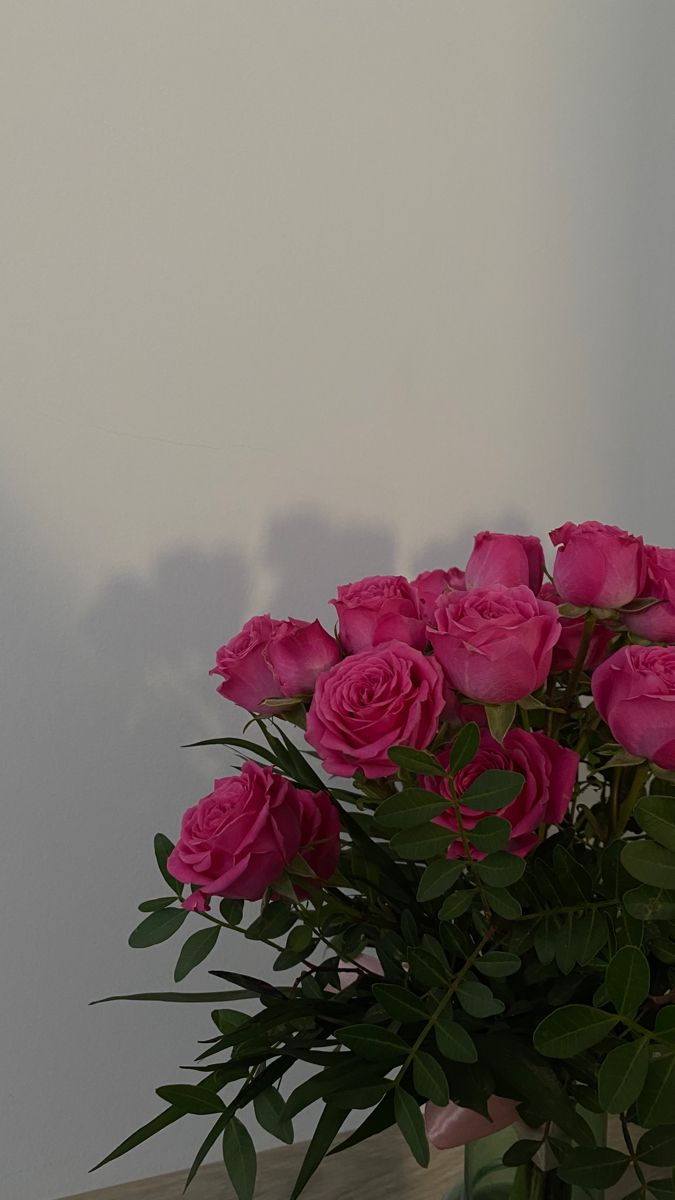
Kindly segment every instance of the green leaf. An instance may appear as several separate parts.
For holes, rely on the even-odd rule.
[[[420,1166],[425,1167],[429,1165],[430,1155],[423,1117],[418,1102],[406,1091],[399,1087],[395,1091],[395,1114],[398,1125],[416,1160]]]
[[[472,761],[480,746],[480,730],[477,724],[473,722],[469,722],[460,729],[453,740],[450,753],[450,770],[453,775],[462,769]]]
[[[139,911],[144,912],[154,912],[165,908],[175,903],[176,899],[176,894],[169,897],[163,897],[142,902],[138,906]]]
[[[605,1057],[598,1074],[598,1099],[604,1111],[610,1113],[620,1113],[626,1111],[637,1100],[645,1083],[649,1060],[649,1043],[647,1039],[627,1042],[613,1050]]]
[[[427,987],[447,987],[450,976],[449,968],[441,962],[437,956],[421,948],[410,949],[409,956],[410,970],[414,978]]]
[[[652,1058],[647,1071],[647,1079],[636,1106],[636,1120],[639,1125],[648,1128],[665,1124],[675,1123],[675,1055],[670,1054]]]
[[[457,989],[457,997],[464,1010],[474,1017],[483,1018],[499,1014],[504,1011],[504,1005],[502,1001],[495,998],[490,988],[477,980],[465,977]]]
[[[404,1057],[408,1052],[408,1046],[398,1035],[377,1025],[364,1023],[339,1029],[336,1034],[337,1039],[361,1057],[376,1062],[384,1060],[391,1061]]]
[[[597,1147],[589,1148],[583,1147],[573,1150],[565,1156],[562,1165],[558,1167],[557,1173],[560,1179],[570,1184],[595,1190],[610,1188],[620,1180],[631,1162],[627,1155],[607,1147]]]
[[[641,1136],[636,1148],[636,1156],[641,1163],[657,1166],[670,1166],[675,1165],[675,1124],[658,1126],[646,1132]]]
[[[626,843],[622,851],[621,860],[625,869],[640,882],[668,890],[675,890],[675,852],[653,842],[644,840],[634,840]]]
[[[197,1115],[204,1115],[224,1112],[225,1105],[218,1095],[204,1085],[176,1084],[156,1088],[157,1095],[167,1103],[184,1113],[189,1113]]]
[[[648,1183],[648,1194],[658,1200],[672,1200],[675,1195],[675,1183],[672,1176],[658,1179],[651,1179]]]
[[[426,902],[441,896],[450,890],[461,874],[464,868],[461,861],[444,860],[431,862],[425,869],[421,877],[417,893],[417,899],[421,902]]]
[[[668,921],[675,919],[675,891],[667,891],[645,885],[641,886],[624,894],[623,904],[627,912],[636,919],[645,922],[661,920]]]
[[[220,929],[219,925],[198,930],[189,937],[182,947],[174,973],[174,982],[180,982],[197,966],[207,957],[214,948],[218,939]]]
[[[489,886],[499,888],[507,887],[515,883],[524,873],[526,864],[523,858],[500,851],[476,862],[475,866],[482,880]]]
[[[290,1198],[290,1200],[296,1200],[327,1154],[336,1136],[348,1115],[348,1111],[333,1108],[327,1104],[318,1122]]]
[[[152,913],[141,922],[133,931],[128,940],[131,948],[145,948],[165,941],[178,931],[187,917],[187,910],[180,908],[167,908]]]
[[[515,1167],[528,1163],[540,1149],[543,1144],[541,1140],[526,1139],[522,1139],[509,1146],[503,1156],[503,1161],[506,1166]]]
[[[650,795],[639,800],[634,810],[634,816],[641,827],[653,840],[669,850],[675,851],[675,804],[672,796],[658,795]]]
[[[219,911],[222,918],[229,926],[240,926],[243,917],[244,903],[242,900],[237,900],[224,898],[219,903]]]
[[[428,776],[447,776],[446,770],[434,755],[426,751],[403,746],[396,746],[389,749],[388,756],[398,767],[417,775]]]
[[[546,1016],[534,1031],[533,1044],[540,1053],[548,1057],[563,1058],[571,1058],[601,1041],[617,1023],[617,1017],[586,1005],[574,1004],[557,1009]]]
[[[675,1045],[675,1006],[671,1005],[662,1008],[658,1011],[655,1022],[655,1032],[658,1039],[667,1045]]]
[[[417,995],[405,988],[394,984],[375,984],[372,990],[377,1001],[391,1017],[405,1023],[424,1021],[428,1019],[429,1015],[426,1005]]]
[[[229,1114],[225,1111],[216,1121],[207,1135],[201,1144],[194,1158],[188,1173],[183,1190],[185,1194],[198,1172],[209,1152],[223,1132],[229,1118]]]
[[[245,937],[250,940],[278,938],[288,932],[296,922],[298,916],[285,901],[275,901],[266,905],[258,916],[246,930]]]
[[[395,1123],[394,1106],[394,1091],[389,1090],[378,1106],[371,1112],[357,1129],[351,1135],[329,1151],[329,1157],[349,1149],[367,1139],[380,1133]]]
[[[554,918],[546,916],[537,923],[534,939],[534,948],[541,965],[548,965],[552,963],[556,954],[558,928]]]
[[[522,964],[520,959],[517,955],[503,951],[489,951],[476,961],[476,967],[483,975],[496,978],[508,977],[518,972]]]
[[[593,883],[589,874],[566,849],[559,845],[554,848],[553,859],[557,885],[562,889],[561,893],[565,901],[574,902],[590,900],[593,895]]]
[[[473,846],[482,853],[491,854],[502,850],[507,844],[511,836],[512,828],[511,823],[505,819],[497,816],[489,816],[480,820],[474,828],[466,831],[469,839]]]
[[[442,921],[449,921],[454,920],[460,916],[469,909],[477,892],[473,889],[463,889],[455,892],[446,898],[439,912],[439,919]]]
[[[580,940],[583,936],[584,932],[579,920],[578,914],[569,913],[566,917],[556,936],[555,951],[556,962],[561,972],[565,975],[569,974],[578,960],[578,952]]]
[[[604,914],[596,908],[578,918],[578,930],[576,942],[577,961],[583,965],[591,962],[607,942],[609,937],[609,930]]]
[[[442,1107],[448,1105],[450,1099],[447,1078],[442,1068],[436,1060],[428,1053],[418,1050],[413,1060],[413,1080],[416,1091],[436,1104]]]
[[[223,1136],[223,1158],[231,1182],[239,1200],[252,1200],[255,1190],[257,1167],[257,1158],[252,1139],[246,1128],[238,1118],[232,1117],[226,1126]]]
[[[233,1000],[240,1000],[256,998],[257,992],[244,990],[235,991],[182,993],[154,992],[112,996],[91,1002],[91,1006],[116,1001],[160,1002],[177,1003],[223,1003]]]
[[[185,1112],[170,1106],[126,1138],[111,1152],[91,1169],[95,1171],[128,1153],[161,1131],[185,1116]]]
[[[407,859],[418,860],[444,855],[456,835],[442,826],[436,824],[428,823],[397,833],[391,840],[391,847],[395,854]]]
[[[434,792],[419,788],[411,787],[393,795],[381,803],[376,812],[377,823],[385,828],[410,829],[430,821],[435,817],[441,815],[451,806],[449,801]]]
[[[649,964],[644,954],[634,946],[626,945],[615,954],[608,965],[605,978],[605,984],[611,1000],[618,1012],[627,1017],[632,1017],[649,994],[650,980]]]
[[[495,739],[501,744],[512,725],[515,719],[517,710],[515,703],[505,703],[497,705],[485,705],[486,715],[490,732]]]
[[[294,1139],[293,1125],[287,1114],[285,1102],[275,1087],[269,1087],[254,1099],[254,1111],[259,1125],[273,1136],[286,1144],[292,1144]]]
[[[434,1034],[438,1048],[443,1057],[455,1062],[474,1063],[478,1061],[478,1055],[476,1047],[471,1037],[463,1027],[455,1022],[450,1013],[447,1009],[437,1020],[434,1027]]]
[[[211,1017],[221,1034],[226,1035],[248,1023],[251,1019],[251,1015],[232,1009],[219,1009],[212,1012]]]
[[[484,772],[474,780],[470,786],[461,794],[461,804],[463,808],[468,808],[475,811],[490,812],[500,809],[511,803],[518,795],[522,789],[524,778],[522,774],[510,771],[489,769]]]
[[[173,842],[163,834],[157,833],[154,838],[154,851],[157,865],[165,881],[172,890],[180,897],[183,895],[184,886],[180,883],[170,874],[167,864],[168,859],[175,847]]]
[[[514,920],[522,915],[522,908],[519,901],[505,889],[500,889],[484,886],[483,891],[488,902],[493,911],[498,915],[508,920]]]

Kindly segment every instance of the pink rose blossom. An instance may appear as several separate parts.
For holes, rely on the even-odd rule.
[[[663,769],[675,771],[675,648],[631,645],[620,649],[597,668],[592,677],[592,691],[597,710],[608,725],[615,739],[631,754],[649,759]]]
[[[340,651],[337,643],[316,620],[312,623],[291,618],[285,621],[274,620],[267,614],[251,618],[236,636],[218,649],[215,666],[209,674],[222,676],[223,682],[217,689],[222,696],[253,712],[279,711],[279,704],[269,705],[268,700],[294,697],[311,692],[318,675],[340,660]]]
[[[585,619],[582,615],[577,617],[560,617],[561,635],[553,650],[551,672],[558,673],[570,670],[574,667],[584,632]],[[594,628],[583,668],[588,671],[594,670],[605,657],[614,634],[606,625],[599,623]],[[545,583],[541,589],[539,597],[557,605],[563,603],[551,584]]]
[[[555,588],[564,601],[580,607],[620,608],[629,603],[640,594],[646,578],[646,564],[643,540],[619,528],[594,521],[588,521],[577,525],[570,521],[550,533],[551,541],[559,548],[555,559],[553,576]]]
[[[313,690],[318,676],[338,662],[341,656],[337,641],[323,628],[318,620],[310,622],[290,618],[279,623],[268,645],[267,657],[284,696],[296,696],[310,694]]]
[[[634,635],[658,642],[675,643],[675,549],[669,549],[653,546],[646,546],[647,579],[641,593],[642,597],[657,597],[659,602],[634,613],[625,612],[622,616],[626,626]]]
[[[249,900],[260,899],[268,888],[274,884],[302,848],[304,837],[327,839],[323,850],[309,846],[310,864],[319,875],[331,863],[339,835],[339,825],[333,821],[326,806],[327,798],[319,800],[313,793],[298,789],[272,768],[246,762],[239,775],[216,780],[213,791],[183,815],[180,837],[168,860],[168,871],[180,882],[198,885],[200,889],[189,900],[190,907],[200,909],[199,894]],[[313,804],[319,807],[318,816],[312,813]]]
[[[420,615],[430,620],[443,594],[452,591],[465,590],[464,572],[455,566],[447,570],[437,569],[422,572],[412,581],[411,585],[416,597]]]
[[[467,563],[465,575],[467,589],[488,588],[500,585],[510,587],[526,585],[537,595],[542,585],[544,570],[544,555],[541,542],[538,537],[485,532],[476,534],[474,548]]]
[[[425,646],[425,622],[420,617],[415,593],[409,582],[402,576],[374,576],[340,586],[336,598],[330,602],[335,606],[338,615],[340,640],[347,651],[352,654],[397,639],[421,649]]]
[[[496,704],[518,700],[542,686],[550,670],[553,647],[559,639],[561,630],[556,606],[536,597],[528,587],[521,586],[512,588],[492,588],[449,594],[435,612],[434,627],[428,631],[434,651],[452,687],[465,696],[483,703]]]
[[[486,770],[493,769],[520,772],[524,777],[523,787],[517,797],[497,814],[510,822],[512,829],[510,840],[505,849],[519,856],[526,856],[539,842],[539,825],[559,825],[570,804],[577,775],[579,755],[540,732],[530,732],[513,727],[505,736],[503,745],[497,742],[488,731],[482,731],[480,746],[473,760],[456,775],[454,783],[459,800],[468,787]],[[428,777],[423,780],[424,787],[452,801],[447,781],[441,777]],[[472,830],[487,813],[462,807],[462,823],[467,830]],[[436,823],[454,831],[458,828],[454,811],[450,806],[447,812],[436,819]],[[459,839],[450,846],[449,857],[461,857],[464,851]],[[446,749],[440,758],[447,765],[451,751]],[[479,851],[473,851],[476,858],[485,857]]]
[[[437,732],[438,720],[444,704],[441,672],[436,662],[405,643],[395,641],[353,655],[319,677],[307,720],[307,740],[318,752],[327,770],[334,775],[350,777],[360,768],[368,779],[395,774],[396,768],[387,755],[392,746],[401,744],[421,749],[427,747]]]

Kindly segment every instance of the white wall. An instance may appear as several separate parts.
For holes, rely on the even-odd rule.
[[[0,1047],[3,1087],[0,1141],[3,1200],[47,1200],[88,1187],[86,1168],[154,1110],[153,1087],[172,1080],[204,1029],[193,1009],[87,1008],[87,1000],[113,991],[170,986],[174,946],[134,953],[125,946],[138,899],[161,892],[153,873],[151,838],[157,827],[175,834],[181,810],[205,791],[218,760],[179,743],[237,725],[206,675],[215,647],[253,611],[320,613],[338,582],[368,573],[446,564],[465,554],[469,530],[486,526],[546,530],[564,518],[614,519],[663,542],[673,541],[673,397],[675,8],[669,0],[486,0],[11,0],[1,0],[0,74],[3,380],[0,513],[3,813],[0,843]],[[95,1178],[102,1185],[180,1167],[190,1159],[196,1130],[180,1127]],[[255,948],[232,944],[233,961],[255,965]]]

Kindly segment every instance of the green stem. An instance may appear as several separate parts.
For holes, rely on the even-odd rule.
[[[464,979],[480,956],[485,946],[491,941],[494,934],[494,929],[490,928],[486,932],[460,970],[449,985],[447,990],[410,1050],[394,1081],[394,1087],[398,1085],[408,1069],[415,1055],[457,991]]]
[[[594,630],[597,623],[597,615],[590,611],[586,616],[582,635],[576,658],[569,677],[563,700],[563,707],[567,707],[574,694],[577,685],[585,664]]]
[[[627,795],[620,806],[616,824],[613,829],[612,840],[618,840],[623,834],[630,818],[635,804],[642,793],[647,778],[650,770],[649,765],[645,764],[636,768],[631,786]]]
[[[616,898],[610,900],[582,902],[574,905],[556,907],[544,910],[540,910],[533,913],[523,914],[521,916],[510,918],[511,923],[522,922],[541,919],[548,916],[563,915],[576,912],[586,912],[591,910],[614,906],[618,906],[619,902]]]
[[[448,786],[452,800],[452,804],[467,865],[479,892],[484,911],[489,920],[492,916],[492,910],[486,895],[481,877],[472,854],[471,846],[464,826],[461,814],[461,806],[452,777],[448,774]]]

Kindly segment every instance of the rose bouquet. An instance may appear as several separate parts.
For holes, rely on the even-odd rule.
[[[335,637],[315,622],[254,617],[216,656],[220,694],[248,711],[247,736],[214,741],[242,761],[185,813],[176,844],[157,834],[155,851],[167,894],[140,904],[144,917],[129,939],[136,948],[162,942],[195,922],[177,957],[176,983],[217,949],[223,928],[273,948],[276,977],[261,979],[217,967],[213,992],[143,994],[125,999],[192,1002],[211,1008],[211,1031],[185,1081],[157,1088],[164,1109],[103,1161],[117,1157],[188,1114],[202,1114],[209,1126],[187,1182],[218,1140],[239,1200],[254,1196],[257,1157],[241,1112],[252,1105],[258,1124],[285,1143],[293,1140],[293,1117],[317,1101],[322,1107],[291,1200],[298,1196],[323,1160],[397,1123],[418,1163],[429,1163],[429,1143],[448,1148],[514,1126],[504,1157],[513,1198],[598,1195],[624,1178],[634,1197],[675,1197],[675,556],[615,528],[590,521],[554,530],[555,561],[547,582],[542,544],[536,538],[481,532],[465,569],[426,571],[411,582],[400,576],[370,578],[337,588]],[[618,1114],[626,1143],[621,1150],[607,1146],[607,1114]]]

